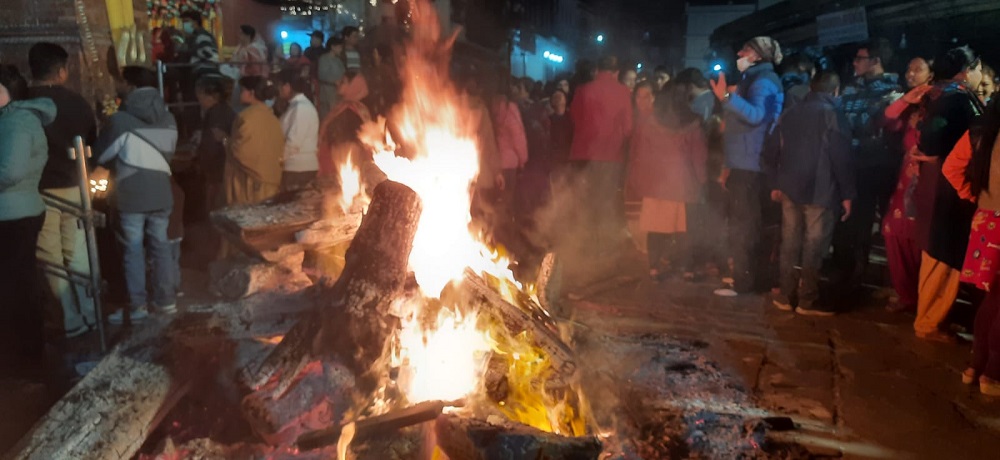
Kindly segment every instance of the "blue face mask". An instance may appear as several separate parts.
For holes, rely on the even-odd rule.
[[[186,34],[191,34],[194,32],[195,28],[193,23],[191,22],[187,22],[187,21],[182,24],[183,30]]]

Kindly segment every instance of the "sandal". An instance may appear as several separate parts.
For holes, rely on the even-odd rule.
[[[927,333],[916,332],[916,337],[924,340],[948,344],[956,344],[957,340],[954,336],[945,332],[939,331],[935,331]]]
[[[989,378],[985,376],[980,376],[979,381],[980,387],[980,391],[983,395],[992,396],[1000,396],[1000,381],[994,380]]]
[[[971,385],[977,382],[980,376],[978,372],[974,368],[970,367],[963,371],[961,378],[962,378],[962,383],[967,385]]]

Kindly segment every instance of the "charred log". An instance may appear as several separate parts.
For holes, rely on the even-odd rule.
[[[305,254],[300,250],[284,255],[282,259],[277,259],[273,262],[260,262],[244,257],[234,257],[213,263],[209,269],[212,285],[221,296],[227,299],[240,299],[260,292],[293,291],[310,286],[313,282],[301,271]]]
[[[598,459],[602,450],[602,443],[596,438],[591,436],[579,437],[567,437],[542,431],[523,425],[507,422],[500,425],[452,414],[445,414],[438,417],[435,423],[435,429],[438,445],[450,458],[469,460],[505,460],[528,459],[565,460],[583,460]]]
[[[258,369],[247,372],[247,384],[258,389],[274,377],[283,382],[275,386],[279,394],[287,389],[297,374],[313,359],[324,356],[333,356],[354,372],[364,384],[371,385],[375,380],[365,377],[383,352],[389,334],[396,329],[398,320],[389,313],[392,301],[401,296],[406,278],[408,260],[421,210],[420,196],[404,185],[387,180],[375,188],[370,206],[345,257],[346,263],[343,273],[334,285],[319,289],[315,308],[302,318]]]
[[[447,403],[439,401],[427,401],[413,406],[354,422],[354,432],[352,440],[358,442],[377,437],[389,435],[403,428],[434,420],[441,414],[445,407],[452,406],[460,403]],[[343,425],[307,433],[299,437],[295,444],[302,450],[311,450],[337,444],[346,426]]]
[[[283,193],[263,203],[225,208],[212,213],[211,221],[227,240],[250,256],[273,262],[283,258],[290,252],[323,248],[352,240],[360,224],[362,212],[360,207],[346,213],[330,203],[333,192],[326,192],[306,188],[306,190]]]

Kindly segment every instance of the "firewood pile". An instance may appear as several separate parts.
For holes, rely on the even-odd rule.
[[[227,299],[240,299],[257,293],[278,290],[294,291],[311,285],[316,278],[324,276],[336,277],[342,267],[342,248],[351,241],[361,221],[362,209],[359,205],[346,211],[330,204],[331,196],[338,192],[310,189],[283,193],[263,203],[225,208],[212,213],[211,220],[234,251],[210,267],[211,285],[218,294]]]

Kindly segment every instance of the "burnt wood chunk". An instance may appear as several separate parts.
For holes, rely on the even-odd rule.
[[[257,369],[247,371],[246,380],[252,388],[259,388],[275,377],[283,382],[274,387],[280,393],[287,389],[290,383],[308,362],[324,356],[332,356],[345,365],[359,377],[359,391],[374,383],[375,379],[368,374],[382,355],[390,334],[397,328],[398,319],[389,314],[391,303],[402,295],[407,274],[407,265],[422,207],[419,197],[410,187],[386,180],[375,188],[371,203],[345,256],[345,269],[335,284],[317,289],[315,308],[306,313]]]
[[[107,460],[129,459],[133,457],[165,414],[190,386],[185,382],[178,382],[167,367],[151,359],[148,342],[136,352],[119,345],[94,369],[49,411],[10,452],[10,458],[20,460],[80,459]]]
[[[454,414],[443,414],[435,421],[435,432],[439,447],[452,459],[475,460],[508,460],[531,459],[558,460],[596,460],[602,452],[602,443],[594,436],[568,437],[546,432],[527,426],[505,421],[498,425]]]

